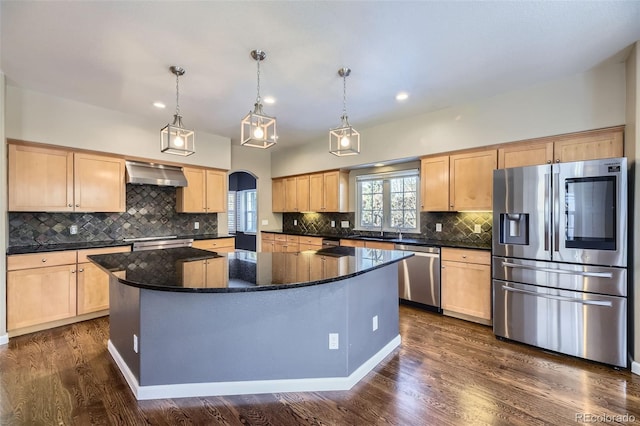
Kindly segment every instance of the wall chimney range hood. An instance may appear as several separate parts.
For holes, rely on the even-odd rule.
[[[150,163],[126,161],[126,182],[134,184],[145,184],[161,186],[186,187],[188,183],[181,167]]]

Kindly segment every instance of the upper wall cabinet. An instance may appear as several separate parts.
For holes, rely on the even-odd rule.
[[[176,212],[189,213],[217,213],[226,211],[227,197],[227,175],[226,171],[186,167],[183,170],[188,182],[188,186],[177,189],[176,195],[177,199],[176,208]]]
[[[326,172],[272,179],[272,212],[342,212],[347,210],[348,196],[348,173],[336,170]]]
[[[421,185],[422,211],[450,211],[473,210],[485,211],[492,209],[492,189],[493,171],[497,165],[497,151],[495,149],[469,152],[447,156],[429,157],[421,159]]]
[[[545,164],[546,163],[579,161],[606,158],[624,157],[623,127],[616,127],[555,137],[538,139],[509,144],[498,150],[498,168],[506,168]]]
[[[8,173],[9,211],[124,212],[126,208],[125,162],[122,158],[74,152],[62,149],[45,148],[22,145],[8,144]]]

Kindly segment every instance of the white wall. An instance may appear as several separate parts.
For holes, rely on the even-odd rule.
[[[626,107],[625,150],[625,154],[629,160],[633,178],[633,212],[640,212],[640,172],[637,167],[640,163],[640,56],[640,42],[637,42],[627,60],[626,65],[627,100]],[[632,371],[640,376],[640,255],[640,216],[633,214],[634,228],[631,240],[633,245],[632,251],[634,255],[633,259],[629,266],[633,267],[633,279],[630,283],[633,288],[633,303],[629,306],[633,311],[633,321],[632,325],[634,328],[632,354],[634,360]]]
[[[282,214],[272,212],[272,193],[271,170],[271,158],[272,152],[268,150],[231,145],[231,168],[230,173],[238,171],[244,171],[253,174],[256,178],[256,183],[258,202],[258,228],[257,249],[260,250],[260,236],[259,231],[264,230],[279,230],[282,226]],[[226,232],[227,223],[226,220],[226,214],[218,214],[218,228],[221,233]],[[224,221],[224,227],[225,231],[222,230],[221,221]],[[267,221],[267,225],[262,225],[263,220]]]
[[[6,137],[23,140],[147,158],[161,161],[176,162],[225,169],[229,169],[231,162],[230,139],[196,130],[195,143],[196,153],[188,157],[160,153],[160,129],[172,119],[171,112],[166,112],[158,122],[78,102],[12,86],[7,86],[6,113]]]
[[[7,209],[7,172],[6,174],[7,166],[6,143],[0,143],[0,211],[4,213],[1,221],[0,219],[0,233],[3,237],[2,245],[0,248],[0,345],[8,342],[6,323],[6,248],[8,244],[7,225],[8,217],[6,213]],[[0,141],[4,141],[5,137],[5,122],[4,118],[5,106],[5,75],[0,70]]]
[[[625,63],[606,64],[588,72],[541,85],[503,94],[487,99],[422,115],[414,116],[368,128],[359,128],[357,123],[351,122],[361,133],[362,150],[361,155],[339,158],[328,153],[328,130],[327,136],[295,149],[282,150],[274,153],[272,160],[272,173],[274,177],[367,164],[387,160],[405,158],[461,149],[624,124],[625,118]]]

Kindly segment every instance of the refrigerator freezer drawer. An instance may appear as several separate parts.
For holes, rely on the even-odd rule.
[[[623,268],[571,264],[499,257],[493,257],[493,272],[492,277],[499,280],[550,287],[567,290],[620,296],[627,297],[627,271]]]
[[[595,361],[622,367],[627,367],[627,301],[625,297],[608,296],[561,290],[502,281],[493,279],[493,304],[494,308],[493,323],[494,333],[498,336],[558,352]]]

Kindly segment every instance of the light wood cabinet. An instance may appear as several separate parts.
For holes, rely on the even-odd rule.
[[[7,329],[12,336],[53,327],[76,321],[73,317],[89,314],[106,311],[108,307],[108,296],[109,278],[108,274],[89,262],[86,256],[93,254],[101,254],[130,251],[129,246],[86,250],[53,252],[7,256]]]
[[[199,168],[185,167],[183,170],[189,186],[178,188],[176,192],[176,211],[183,213],[212,213],[225,212],[227,205],[227,176],[226,171]]]
[[[444,314],[489,325],[491,324],[492,315],[491,294],[491,276],[490,251],[445,248],[441,251],[441,301]]]
[[[261,251],[264,252],[274,252],[275,250],[275,246],[274,248],[275,242],[275,235],[272,233],[263,232],[262,234],[261,232]]]
[[[274,239],[274,243],[273,252],[299,252],[299,238],[298,236],[283,234],[275,234]]]
[[[318,250],[322,249],[322,237],[299,236],[299,250],[300,252],[308,250]]]
[[[428,157],[421,159],[421,199],[422,211],[457,211],[472,210],[481,211],[492,210],[492,191],[493,171],[497,166],[497,150],[488,150],[468,152],[447,156]]]
[[[490,150],[458,154],[450,156],[450,209],[455,211],[468,210],[492,211],[493,172],[497,167],[497,150]]]
[[[107,156],[73,152],[67,150],[24,145],[8,144],[8,211],[125,212],[126,206],[125,163],[123,159]]]
[[[340,246],[351,247],[355,247],[364,248],[365,246],[365,241],[361,240],[341,239],[340,242]]]
[[[498,149],[498,168],[506,168],[566,162],[620,157],[624,156],[624,145],[623,140],[624,128],[617,127],[552,137],[542,138],[507,144]]]
[[[277,179],[272,179],[272,212],[285,212],[285,184],[283,178],[279,178]]]
[[[192,247],[195,248],[206,250],[214,252],[226,253],[235,251],[235,238],[221,238],[217,239],[196,240],[192,243]]]
[[[310,197],[309,210],[315,212],[343,212],[347,210],[348,200],[348,173],[335,170],[322,173],[318,173],[310,175]]]
[[[79,315],[106,310],[109,308],[109,275],[104,271],[88,260],[86,256],[113,253],[119,253],[131,251],[128,245],[123,247],[119,247],[79,250],[77,252],[77,314]]]
[[[450,209],[449,204],[449,156],[441,156],[439,157],[430,157],[421,159],[421,211],[447,211]]]
[[[287,177],[283,179],[284,195],[284,212],[304,212],[309,211],[309,196],[310,192],[309,179],[309,175],[304,175],[300,176]]]
[[[393,250],[394,248],[394,243],[378,241],[365,241],[364,247],[367,248],[376,249],[389,250]]]

